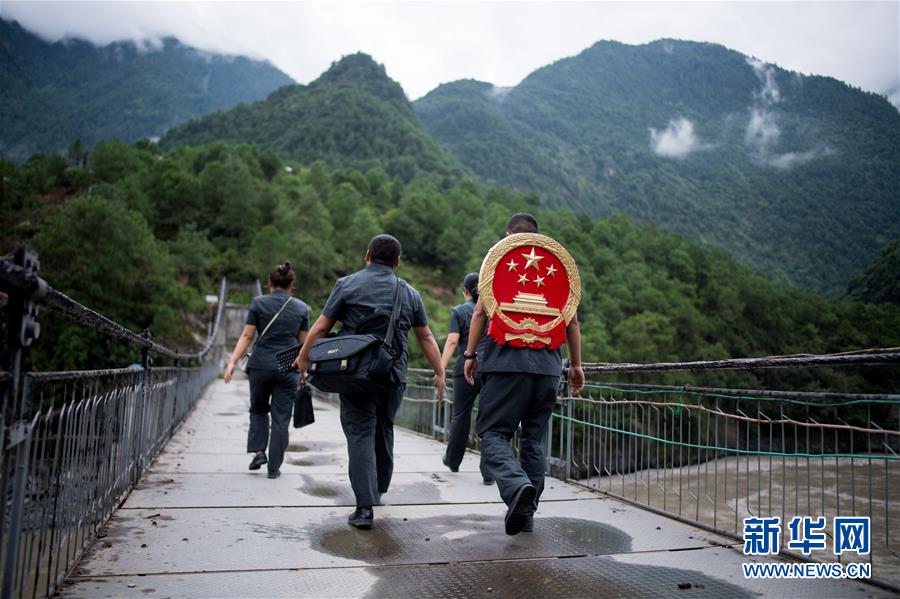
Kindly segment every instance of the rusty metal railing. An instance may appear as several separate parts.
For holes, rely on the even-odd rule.
[[[149,332],[137,334],[57,291],[38,277],[37,255],[23,246],[0,260],[0,290],[7,295],[0,373],[3,410],[0,416],[0,441],[3,451],[0,491],[4,499],[4,510],[0,517],[0,536],[2,555],[1,597],[45,597],[53,594],[159,450],[217,374],[218,337],[228,286],[224,278],[220,285],[217,310],[204,347],[194,352],[175,351],[151,340]],[[66,315],[82,325],[140,349],[142,358],[139,368],[57,372],[21,372],[22,353],[41,330],[36,320],[39,306]],[[175,367],[153,367],[151,358],[158,355],[173,359]]]

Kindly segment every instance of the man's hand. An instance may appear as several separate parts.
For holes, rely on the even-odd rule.
[[[568,386],[572,395],[578,395],[583,388],[585,383],[585,377],[583,369],[581,366],[569,366],[568,371]]]
[[[303,345],[297,357],[293,362],[293,366],[297,368],[299,372],[299,380],[301,386],[307,382],[307,374],[309,350],[317,340],[326,336],[334,325],[337,320],[321,314],[313,325],[303,341]]]
[[[436,389],[437,393],[437,400],[442,401],[444,397],[445,393],[446,386],[445,377],[444,373],[436,373],[434,377],[433,383]]]
[[[299,381],[301,386],[307,383],[308,354],[306,354],[301,350],[297,357],[292,364],[299,372]]]
[[[466,359],[464,366],[464,375],[467,382],[471,385],[475,385],[475,377],[477,373],[478,365],[477,359]]]
[[[235,363],[229,362],[226,367],[224,373],[224,381],[227,385],[232,379],[235,367]]]

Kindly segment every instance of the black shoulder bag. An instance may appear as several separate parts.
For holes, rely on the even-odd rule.
[[[312,344],[309,354],[309,364],[310,384],[323,392],[340,393],[358,393],[388,390],[395,382],[392,376],[393,366],[400,357],[402,351],[394,347],[394,336],[400,309],[400,290],[402,285],[398,277],[392,310],[384,339],[376,334],[351,334],[322,338]]]

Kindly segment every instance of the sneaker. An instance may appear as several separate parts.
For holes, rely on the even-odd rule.
[[[249,470],[258,470],[263,465],[267,463],[267,457],[263,451],[258,451],[254,456],[249,465]]]
[[[487,486],[494,484],[494,479],[487,476],[483,476],[483,484]]]
[[[271,479],[275,479],[281,476],[280,470],[275,470],[277,471],[268,471],[268,478]]]
[[[533,532],[534,528],[534,516],[528,516],[520,532]]]
[[[348,517],[348,524],[357,528],[364,529],[371,529],[373,524],[374,516],[372,507],[357,507],[355,511]]]
[[[509,535],[515,535],[522,531],[530,515],[537,492],[536,488],[528,482],[521,486],[512,498],[505,519],[505,532]]]
[[[442,462],[450,471],[455,473],[458,472],[459,468],[457,467],[453,467],[449,465],[446,455],[442,457]]]

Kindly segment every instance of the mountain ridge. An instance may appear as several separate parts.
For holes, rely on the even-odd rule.
[[[0,154],[19,161],[41,151],[62,151],[77,139],[89,147],[100,140],[119,139],[127,141],[159,136],[169,127],[192,117],[260,98],[292,80],[269,63],[235,55],[220,55],[196,49],[171,37],[163,38],[158,48],[143,48],[132,42],[115,42],[102,47],[74,37],[51,43],[29,32],[16,22],[0,19]]]
[[[464,175],[464,170],[450,152],[426,132],[400,85],[388,77],[383,66],[363,52],[343,56],[309,85],[295,84],[281,88],[264,100],[211,114],[170,129],[160,140],[161,147],[191,146],[219,141],[234,143],[253,143],[276,152],[283,158],[308,164],[319,160],[332,167],[352,166],[366,169],[381,166],[391,174],[410,180],[416,170],[457,177]]]

